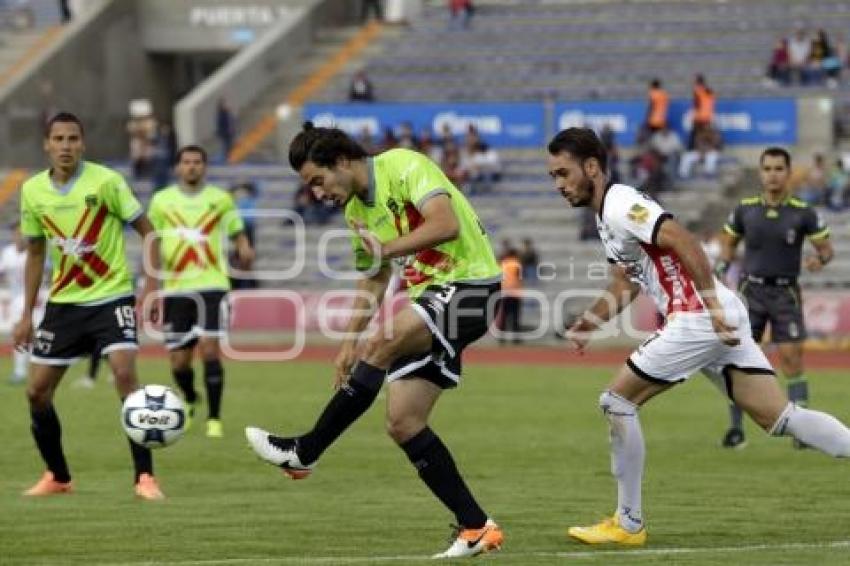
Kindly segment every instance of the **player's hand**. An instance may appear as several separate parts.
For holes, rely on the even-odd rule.
[[[239,267],[244,270],[252,269],[251,268],[256,256],[255,252],[253,248],[249,246],[242,246],[237,251],[237,256],[240,264]]]
[[[32,344],[33,332],[31,319],[25,317],[15,324],[12,334],[14,348],[20,352],[27,352]]]
[[[161,309],[160,306],[160,298],[155,296],[156,290],[156,285],[155,281],[147,280],[140,294],[138,303],[141,310],[142,319],[147,322],[158,323]]]
[[[581,355],[583,355],[586,347],[590,340],[590,334],[597,328],[583,317],[578,318],[565,333],[564,337],[567,341],[569,347]]]
[[[818,272],[823,269],[824,265],[820,258],[816,255],[810,255],[805,258],[804,262],[806,269],[810,272]]]
[[[725,320],[721,314],[716,314],[712,313],[711,318],[713,329],[723,344],[730,346],[736,346],[740,344],[740,340],[736,334],[737,327],[727,324]]]
[[[335,368],[335,375],[334,388],[339,389],[348,379],[351,373],[353,367],[357,360],[356,344],[345,342],[336,357],[334,362]]]
[[[373,258],[379,259],[383,259],[383,248],[381,243],[375,234],[369,231],[364,224],[358,221],[354,221],[354,230],[361,239],[366,250]]]

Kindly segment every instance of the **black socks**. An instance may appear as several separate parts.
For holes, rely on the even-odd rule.
[[[39,451],[48,468],[53,474],[56,481],[63,483],[70,481],[70,475],[61,444],[61,426],[56,412],[52,404],[43,409],[31,408],[31,431]]]

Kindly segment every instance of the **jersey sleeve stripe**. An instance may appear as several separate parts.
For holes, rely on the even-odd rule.
[[[733,236],[740,236],[740,234],[733,229],[730,224],[725,224],[723,227],[724,231],[729,234]]]
[[[809,238],[813,240],[817,240],[826,238],[830,235],[830,231],[828,227],[808,236],[810,237]]]
[[[663,212],[657,219],[653,228],[650,241],[653,245],[657,245],[657,236],[661,226],[665,220],[674,218],[672,214],[668,212]]]
[[[433,198],[442,194],[449,195],[448,191],[442,188],[438,188],[430,191],[423,196],[415,203],[414,203],[417,209],[421,210],[425,203],[429,200]]]
[[[126,224],[130,224],[134,222],[140,218],[143,215],[144,211],[143,207],[140,207],[137,211],[132,214],[124,221]]]

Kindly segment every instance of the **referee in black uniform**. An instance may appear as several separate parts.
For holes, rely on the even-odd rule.
[[[748,308],[753,338],[760,343],[768,322],[770,323],[772,340],[778,347],[781,369],[788,381],[788,394],[791,401],[804,407],[808,401],[808,388],[802,365],[802,346],[806,336],[800,291],[797,281],[800,271],[804,239],[808,236],[816,253],[805,258],[806,268],[812,272],[820,271],[833,258],[833,249],[829,237],[829,231],[816,211],[805,202],[793,197],[789,187],[792,159],[787,151],[778,147],[769,147],[760,156],[760,178],[763,190],[760,196],[743,199],[731,214],[724,228],[721,254],[714,272],[722,281],[734,256],[738,243],[743,240],[745,247],[743,272],[740,280],[739,291]],[[742,447],[745,443],[741,410],[733,404],[731,408],[731,425],[722,442],[724,447]]]

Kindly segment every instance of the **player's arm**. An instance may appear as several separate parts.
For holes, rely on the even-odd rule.
[[[432,248],[442,243],[456,239],[459,235],[460,225],[457,217],[451,205],[449,194],[439,194],[426,200],[419,209],[424,221],[416,229],[405,235],[390,241],[383,245],[380,250],[380,259],[388,259],[406,256],[419,251]]]
[[[628,277],[624,268],[612,263],[611,270],[611,279],[606,289],[594,302],[573,324],[567,331],[566,337],[581,352],[589,340],[589,333],[598,329],[606,322],[616,316],[637,297],[640,291],[640,286]]]
[[[382,303],[392,274],[392,267],[388,264],[383,264],[377,272],[370,276],[361,278],[357,283],[355,298],[351,308],[351,316],[346,327],[345,339],[335,360],[336,373],[335,380],[335,387],[338,387],[347,380],[349,374],[357,358],[356,350],[360,334],[365,330],[373,316]]]
[[[143,213],[129,223],[142,239],[144,280],[143,288],[139,300],[139,304],[148,320],[156,322],[159,314],[159,308],[158,301],[152,301],[148,304],[148,297],[158,289],[158,276],[161,264],[160,259],[160,246],[158,234],[147,215]]]
[[[658,230],[656,243],[661,249],[674,251],[679,258],[683,266],[690,275],[703,303],[710,313],[714,329],[723,343],[732,346],[736,345],[741,341],[735,334],[735,328],[727,324],[724,319],[722,307],[717,297],[714,279],[710,263],[701,245],[693,235],[675,220],[671,216],[661,220],[661,224]]]
[[[239,259],[242,269],[246,270],[250,268],[255,258],[255,252],[245,232],[244,231],[238,233],[231,238],[235,247],[237,258]]]
[[[25,295],[23,312],[20,321],[16,324],[13,334],[14,346],[19,349],[27,348],[32,341],[32,318],[38,297],[38,293],[43,277],[46,254],[46,240],[42,237],[28,239],[24,271],[24,289]]]

